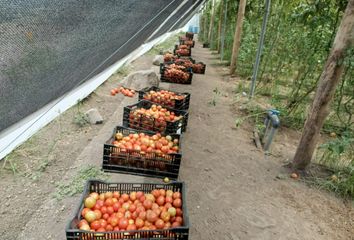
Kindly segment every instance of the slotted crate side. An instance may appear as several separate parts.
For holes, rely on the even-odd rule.
[[[192,49],[195,45],[195,41],[193,40],[184,39],[180,39],[180,45],[187,45],[192,47]]]
[[[66,240],[120,240],[124,239],[145,240],[150,239],[179,240],[188,240],[189,234],[189,222],[186,201],[186,195],[185,184],[182,182],[175,182],[166,184],[148,183],[111,183],[98,180],[88,180],[80,200],[80,203],[76,211],[73,219],[67,224],[66,231]],[[160,189],[171,190],[175,192],[181,192],[182,198],[183,223],[182,227],[163,230],[143,230],[127,231],[94,233],[80,230],[77,227],[81,217],[81,212],[84,206],[83,205],[84,198],[92,192],[103,193],[110,191],[118,191],[121,193],[129,193],[133,191],[141,191],[145,193],[149,193],[155,189]]]
[[[104,171],[109,172],[121,173],[154,177],[168,177],[172,179],[177,179],[178,177],[182,157],[181,150],[180,134],[171,134],[172,139],[178,139],[178,145],[179,151],[178,153],[168,154],[165,158],[153,153],[149,153],[141,154],[140,151],[131,150],[129,152],[111,144],[117,132],[122,132],[123,136],[136,133],[144,133],[151,136],[156,133],[152,132],[129,129],[118,125],[113,132],[112,137],[104,144],[103,159],[102,167]]]
[[[149,109],[153,105],[162,106],[160,105],[146,100],[142,100],[135,104],[128,106],[124,107],[123,114],[123,126],[126,127],[135,129],[140,130],[146,130],[150,131],[159,132],[163,134],[167,134],[180,133],[186,131],[187,126],[183,126],[188,123],[188,112],[184,110],[179,110],[167,107],[163,107],[170,111],[174,112],[176,116],[182,116],[182,119],[178,120],[174,122],[167,122],[165,126],[161,126],[157,124],[156,119],[152,118],[140,117],[137,122],[130,119],[130,113],[138,108],[142,108]]]
[[[162,82],[166,82],[180,84],[192,84],[193,73],[191,72],[189,72],[189,78],[187,80],[177,79],[172,79],[168,77],[165,76],[165,71],[163,71],[163,73],[161,75],[160,79]]]
[[[206,64],[205,64],[202,62],[197,62],[199,63],[195,63],[192,67],[192,70],[194,74],[205,74],[206,68]],[[194,67],[198,64],[202,65],[202,67],[200,71],[199,72],[198,68]]]
[[[151,87],[148,87],[141,90],[139,92],[138,100],[141,101],[141,100],[145,100],[144,97],[145,93],[147,93],[151,91],[157,91],[164,90],[168,91],[173,92],[179,95],[183,95],[186,97],[182,100],[174,100],[174,106],[171,107],[178,110],[187,110],[189,109],[190,99],[190,93],[184,92],[182,93],[165,89],[154,86]],[[163,105],[162,103],[161,105]],[[168,105],[167,107],[169,107]]]

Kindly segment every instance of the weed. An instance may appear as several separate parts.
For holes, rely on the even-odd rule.
[[[103,172],[95,166],[90,165],[81,169],[78,173],[71,181],[67,183],[63,183],[63,182],[57,184],[57,190],[54,194],[54,197],[59,200],[62,200],[64,197],[69,196],[73,196],[77,194],[82,193],[84,189],[84,185],[87,180],[91,179],[95,179],[106,180],[109,176]]]
[[[209,101],[209,104],[213,106],[216,106],[217,100],[217,99],[221,94],[221,93],[216,87],[213,91],[213,96],[211,101]]]
[[[89,123],[89,120],[86,114],[81,111],[81,108],[80,110],[82,103],[83,105],[82,101],[78,101],[77,106],[77,112],[74,117],[74,123],[80,127],[83,127]]]
[[[127,64],[128,65],[124,65],[117,70],[115,74],[119,74],[125,76],[127,76],[131,70],[132,69],[131,65]]]

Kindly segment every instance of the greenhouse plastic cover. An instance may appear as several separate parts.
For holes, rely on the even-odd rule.
[[[91,78],[127,55],[146,41],[151,40],[182,26],[191,18],[195,10],[203,1],[191,0],[101,0],[97,1],[81,0],[0,0],[0,132],[10,126],[76,87],[83,82]]]

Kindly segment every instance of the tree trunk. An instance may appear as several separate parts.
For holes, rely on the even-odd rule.
[[[320,78],[317,90],[306,121],[300,142],[296,151],[293,161],[293,168],[302,170],[306,168],[311,161],[320,133],[320,131],[329,112],[329,107],[337,86],[340,81],[340,78],[344,67],[343,63],[347,53],[347,49],[354,44],[354,0],[349,0],[347,7],[340,25],[337,32],[333,45]]]
[[[211,18],[210,21],[208,36],[208,43],[211,44],[211,39],[213,26],[214,22],[215,14],[215,0],[212,0]]]
[[[221,0],[220,7],[219,21],[218,26],[218,31],[217,48],[217,52],[220,53],[221,41],[221,37],[222,25],[224,13],[224,1],[226,0]]]
[[[242,32],[244,16],[245,14],[246,0],[240,0],[239,4],[238,13],[235,31],[233,46],[231,61],[230,70],[230,74],[232,74],[234,73],[236,69],[236,65],[238,57],[240,47]]]

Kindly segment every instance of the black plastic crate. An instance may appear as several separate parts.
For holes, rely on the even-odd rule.
[[[185,36],[188,38],[193,40],[194,36],[194,33],[192,32],[186,32]]]
[[[177,50],[179,50],[179,45],[175,45],[175,47],[173,53],[178,56],[191,56],[191,52],[192,52],[190,47],[186,49],[185,50],[189,51],[186,53],[184,53],[180,54],[182,53],[177,53]]]
[[[189,109],[190,99],[190,93],[184,92],[185,93],[181,93],[165,89],[153,86],[152,87],[148,87],[143,89],[139,91],[139,101],[142,100],[146,100],[160,104],[163,106],[168,107],[179,110],[187,110]],[[163,103],[156,102],[152,100],[144,99],[144,95],[149,92],[152,91],[161,91],[159,90],[164,90],[172,92],[177,94],[178,95],[182,95],[186,97],[182,100],[173,100],[172,104],[174,105],[170,106],[169,106]]]
[[[149,109],[152,105],[163,106],[149,101],[143,100],[135,104],[124,107],[123,118],[123,126],[126,127],[139,130],[146,130],[150,131],[159,132],[162,134],[173,134],[175,133],[180,134],[186,131],[188,120],[188,112],[184,110],[179,110],[167,107],[163,107],[169,111],[174,112],[176,116],[182,116],[182,118],[174,122],[167,121],[163,124],[159,123],[157,119],[143,115],[136,114],[134,118],[134,110],[141,108]]]
[[[185,67],[184,71],[191,72],[192,72],[192,66],[194,65],[191,65],[191,67],[188,67],[184,65],[184,64],[180,62],[176,62],[176,60],[169,62],[160,63],[160,74],[163,74],[165,68],[171,67],[170,66],[171,64],[175,64],[178,65],[183,66]],[[182,58],[177,58],[180,59]]]
[[[210,44],[208,43],[203,43],[203,48],[209,48]]]
[[[179,172],[182,157],[181,150],[180,134],[169,134],[174,139],[178,139],[179,152],[177,153],[166,154],[164,157],[155,153],[142,153],[139,151],[134,150],[128,151],[113,145],[112,143],[115,139],[115,133],[121,132],[125,136],[136,133],[144,133],[151,136],[157,133],[147,131],[130,129],[125,127],[117,126],[114,130],[111,138],[104,144],[103,159],[103,163],[102,167],[105,172],[124,173],[152,177],[160,177],[162,178],[167,177],[171,179],[177,179]],[[163,134],[162,136],[167,136]]]
[[[188,240],[189,236],[189,222],[186,201],[186,195],[185,184],[182,182],[174,182],[166,184],[150,183],[114,183],[97,180],[88,180],[87,182],[78,207],[73,218],[69,222],[66,227],[66,240],[120,240],[124,239],[143,240],[153,239],[172,240]],[[83,201],[91,192],[104,193],[110,191],[119,191],[121,194],[126,193],[128,194],[133,191],[141,191],[145,193],[149,193],[155,189],[160,189],[171,190],[175,192],[181,192],[183,217],[183,226],[175,228],[156,230],[139,230],[123,231],[101,232],[93,232],[80,230],[77,226],[81,219],[81,212],[84,207]]]
[[[206,68],[206,64],[202,63],[203,62],[200,62],[196,63],[192,66],[192,70],[194,74],[205,74]],[[202,67],[200,68],[201,69],[194,67],[198,64],[202,65]]]
[[[186,39],[180,39],[179,43],[181,44],[179,45],[185,45],[189,46],[193,48],[195,45],[195,41],[194,40]]]
[[[173,77],[172,78],[170,77],[165,76],[165,70],[169,67],[165,67],[165,65],[162,70],[161,76],[160,78],[161,82],[175,83],[180,84],[190,84],[192,83],[193,73],[192,74],[191,69],[187,69],[188,77],[188,79],[185,79]]]

